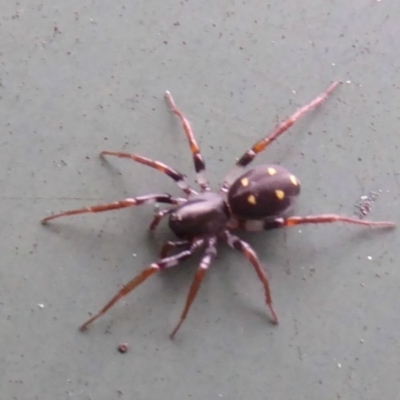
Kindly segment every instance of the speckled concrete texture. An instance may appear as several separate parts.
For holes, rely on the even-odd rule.
[[[112,159],[105,163],[97,155],[102,150],[129,151],[166,162],[194,178],[192,162],[180,124],[168,110],[163,95],[168,88],[191,121],[199,140],[213,186],[217,187],[238,156],[280,121],[324,90],[336,78],[345,82],[320,109],[303,119],[254,161],[255,165],[280,162],[299,176],[303,189],[295,214],[339,213],[353,215],[360,196],[379,193],[367,218],[400,221],[399,129],[400,101],[400,54],[398,50],[400,3],[388,0],[278,1],[90,1],[0,1],[0,235],[0,400],[125,399],[384,400],[396,399],[400,390],[399,357],[400,230],[380,231],[345,225],[310,226],[242,236],[254,246],[269,273],[280,326],[272,326],[268,321],[262,286],[245,257],[222,246],[190,314],[174,342],[168,337],[181,313],[199,257],[151,279],[116,306],[84,334],[76,329],[145,266],[155,260],[162,242],[173,237],[164,224],[152,238],[146,231],[154,210],[147,207],[66,218],[44,227],[38,221],[53,212],[155,192],[181,193],[167,176],[127,160]],[[130,346],[124,355],[117,348],[124,341]]]

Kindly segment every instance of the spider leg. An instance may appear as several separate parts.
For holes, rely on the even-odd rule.
[[[170,167],[165,164],[158,161],[152,160],[148,158],[134,154],[119,152],[103,151],[99,154],[102,156],[109,155],[118,157],[123,158],[127,158],[139,163],[146,165],[159,171],[167,175],[172,178],[183,191],[188,195],[197,194],[195,190],[191,188],[186,180],[185,175]]]
[[[189,121],[177,107],[171,94],[168,90],[165,95],[168,102],[174,114],[179,118],[182,123],[185,133],[189,142],[190,148],[193,155],[193,159],[196,173],[197,174],[196,181],[201,186],[202,191],[206,191],[210,190],[209,184],[204,172],[206,168],[200,149],[196,141],[191,125]]]
[[[339,222],[362,225],[370,227],[393,228],[397,225],[393,222],[387,221],[379,221],[363,220],[356,218],[349,217],[335,214],[321,214],[323,215],[306,216],[279,217],[268,221],[262,221],[263,229],[271,229],[285,227],[291,227],[302,224],[311,224],[332,223]]]
[[[298,120],[303,116],[324,102],[327,98],[341,82],[335,81],[337,82],[332,83],[326,91],[321,94],[308,104],[299,109],[287,119],[282,122],[266,137],[256,142],[251,149],[245,152],[238,160],[234,169],[229,173],[225,179],[221,190],[226,193],[232,184],[243,172],[244,167],[251,163],[255,157],[287,130]]]
[[[156,215],[154,216],[152,221],[149,227],[149,229],[152,233],[155,230],[163,218],[171,212],[172,212],[173,209],[164,209],[159,211],[158,211]]]
[[[256,253],[249,244],[242,240],[238,237],[232,234],[228,231],[225,231],[222,236],[229,246],[240,251],[247,257],[254,267],[258,276],[262,283],[264,287],[266,298],[266,302],[269,308],[273,318],[273,322],[278,325],[278,318],[273,306],[271,291],[268,277],[262,268],[259,260]]]
[[[167,194],[151,194],[149,195],[141,196],[134,198],[129,198],[111,203],[108,204],[98,205],[67,211],[44,218],[41,222],[44,224],[53,219],[65,216],[68,216],[86,213],[94,213],[118,209],[158,202],[163,203],[172,204],[176,205],[186,201],[187,199],[175,198]]]
[[[163,246],[160,252],[160,258],[165,258],[171,249],[188,246],[190,243],[191,242],[187,240],[183,240],[181,241],[167,241]]]
[[[185,250],[180,253],[170,257],[161,259],[157,262],[152,264],[147,268],[145,269],[125,285],[99,312],[83,324],[80,328],[81,331],[85,331],[91,323],[92,323],[107,312],[112,306],[122,298],[131,292],[151,276],[157,272],[178,265],[183,260],[191,256],[195,250],[199,248],[203,244],[204,240],[200,239],[194,242],[193,242],[190,248]]]
[[[217,253],[216,246],[217,241],[215,237],[213,237],[208,240],[207,247],[191,286],[187,297],[185,306],[182,314],[180,320],[170,335],[170,338],[173,339],[183,323],[187,317],[191,306],[195,298],[200,287],[205,274],[211,264]]]
[[[228,223],[229,229],[238,229],[250,232],[256,232],[260,231],[286,227],[290,227],[302,224],[309,224],[332,223],[339,222],[348,223],[372,227],[393,228],[397,225],[389,221],[375,221],[365,220],[334,214],[321,214],[323,215],[306,216],[278,217],[266,220],[255,220],[231,219]]]

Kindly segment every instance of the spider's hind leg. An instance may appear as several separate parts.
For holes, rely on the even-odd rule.
[[[361,219],[334,214],[323,214],[321,215],[298,216],[284,217],[279,217],[269,221],[263,222],[263,229],[267,230],[270,229],[285,227],[291,227],[302,224],[312,224],[333,223],[337,223],[339,222],[353,224],[367,226],[373,228],[373,227],[382,228],[393,228],[397,225],[395,223],[388,221],[383,221],[361,220]]]
[[[335,214],[322,214],[320,215],[294,216],[283,217],[276,217],[264,220],[231,219],[228,224],[229,229],[238,229],[250,232],[256,232],[287,227],[293,227],[298,225],[309,224],[343,223],[367,226],[371,228],[395,228],[396,224],[390,221],[382,221],[362,220],[362,219]]]
[[[245,167],[251,163],[257,155],[263,151],[274,141],[285,132],[297,121],[306,114],[324,102],[340,83],[337,81],[330,85],[328,89],[306,105],[302,107],[289,117],[278,125],[270,134],[256,142],[253,146],[242,155],[237,162],[234,168],[225,178],[221,191],[226,192],[232,184],[243,172]]]

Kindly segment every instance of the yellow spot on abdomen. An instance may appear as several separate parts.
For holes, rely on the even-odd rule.
[[[278,199],[283,200],[285,196],[285,195],[284,191],[280,190],[276,190],[275,193]]]
[[[249,180],[248,178],[245,178],[241,179],[241,184],[245,187],[247,187],[249,184]]]
[[[247,200],[250,204],[255,205],[257,203],[256,199],[254,195],[249,195],[247,199]]]
[[[297,179],[294,175],[290,175],[290,181],[294,184],[292,185],[298,186],[299,183]]]
[[[273,176],[274,175],[275,175],[277,171],[276,170],[275,168],[271,167],[269,167],[268,170],[269,175]]]

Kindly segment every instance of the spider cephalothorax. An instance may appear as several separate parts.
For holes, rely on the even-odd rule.
[[[255,143],[237,162],[235,168],[228,175],[218,193],[212,192],[204,173],[206,167],[188,120],[176,106],[170,93],[166,91],[166,97],[173,111],[181,121],[188,140],[193,157],[196,174],[196,180],[200,187],[200,193],[189,186],[183,174],[164,164],[138,155],[118,152],[102,151],[101,156],[108,155],[129,159],[156,169],[171,177],[185,193],[185,197],[174,197],[168,194],[153,194],[127,199],[104,205],[98,205],[65,212],[44,218],[43,223],[59,217],[85,213],[93,213],[153,203],[166,203],[172,207],[158,211],[150,225],[150,230],[154,230],[164,216],[169,215],[169,227],[180,240],[167,242],[162,248],[159,260],[152,264],[129,282],[95,315],[79,328],[83,331],[117,302],[156,272],[175,266],[182,260],[189,257],[197,250],[204,248],[204,254],[190,289],[180,321],[171,334],[173,338],[188,314],[206,272],[216,255],[218,241],[226,242],[229,246],[242,252],[249,259],[264,287],[266,302],[270,310],[273,322],[278,324],[278,318],[273,306],[268,277],[263,269],[255,251],[248,244],[231,232],[236,229],[255,231],[294,226],[298,224],[344,222],[373,227],[394,227],[395,223],[370,221],[332,214],[327,214],[312,216],[287,216],[300,192],[300,181],[281,165],[261,165],[245,172],[244,168],[261,152],[306,113],[322,103],[340,83],[335,81],[326,91],[277,126],[269,135]],[[174,255],[167,256],[168,252],[176,247],[183,250]]]
[[[169,226],[178,238],[182,238],[191,239],[202,236],[207,236],[219,234],[225,230],[229,219],[229,210],[226,202],[222,195],[214,192],[207,191],[199,194],[191,195],[187,202],[177,207],[170,213]]]

